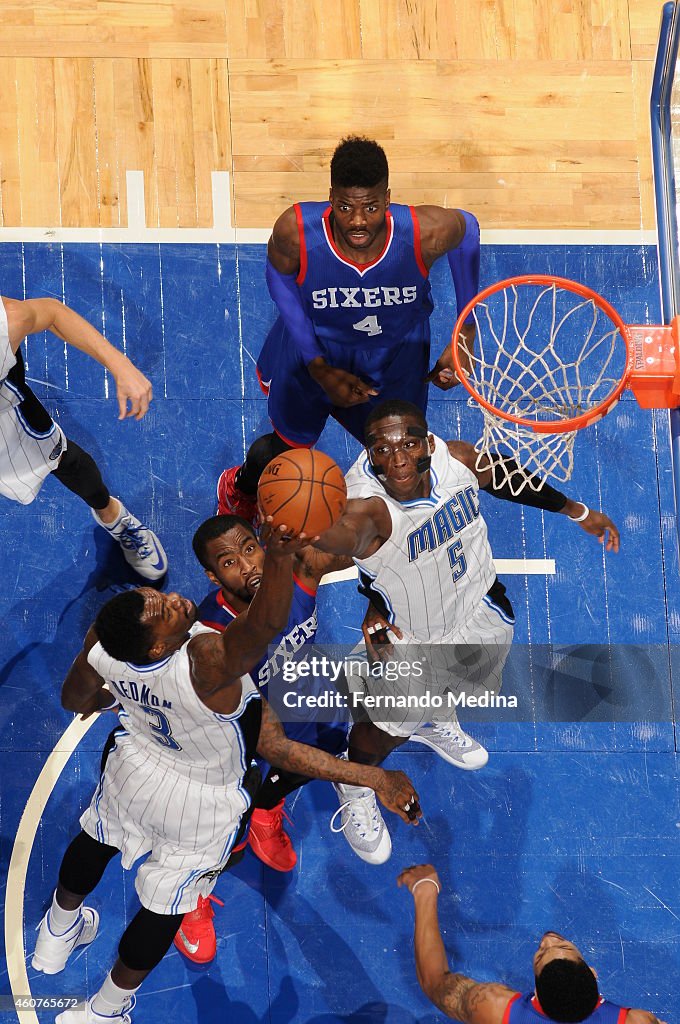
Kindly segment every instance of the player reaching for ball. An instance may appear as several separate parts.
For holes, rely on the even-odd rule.
[[[329,528],[344,511],[347,498],[346,484],[342,472],[334,461],[321,450],[298,449],[278,455],[265,467],[260,478],[257,497],[261,519],[268,517],[274,526],[284,521],[297,533],[305,532],[309,536],[314,536]]]
[[[215,516],[202,523],[192,539],[193,549],[208,578],[215,587],[198,606],[198,618],[203,624],[222,632],[240,615],[249,610],[261,587],[265,552],[248,521],[232,516]],[[352,565],[350,558],[325,554],[307,545],[295,554],[293,566],[293,596],[287,624],[271,641],[267,652],[250,670],[249,674],[262,694],[266,695],[270,681],[277,678],[284,657],[293,657],[304,645],[314,643],[317,626],[316,590],[323,575]],[[273,769],[263,761],[258,761],[264,781],[256,796],[248,836],[248,843],[254,854],[269,867],[279,871],[291,871],[298,857],[283,826],[285,798],[311,780],[307,777],[281,768]],[[207,963],[215,956],[216,946],[211,897],[200,897],[196,910],[186,915],[175,938],[176,948],[191,960],[198,963]],[[287,737],[336,755],[347,750],[347,722],[311,722],[306,718],[300,721],[283,721],[282,726]],[[314,678],[309,683],[315,693]]]
[[[432,708],[402,708],[408,696],[465,692],[471,694],[500,689],[502,670],[512,641],[514,617],[504,586],[497,578],[478,499],[480,487],[495,497],[567,516],[613,551],[619,550],[619,531],[607,516],[563,495],[545,482],[538,491],[528,487],[515,497],[506,483],[495,488],[490,467],[478,469],[475,448],[464,442],[444,441],[430,434],[424,414],[413,404],[393,399],[375,408],[366,423],[366,450],[346,475],[349,500],[342,517],[313,544],[323,551],[353,557],[359,569],[363,592],[383,611],[384,622],[400,631],[394,642],[400,659],[420,666],[421,674],[389,681],[384,677],[372,689],[381,695],[392,694],[398,706],[390,713],[366,707],[368,719],[353,726],[349,741],[349,758],[363,764],[380,764],[389,752],[409,739],[427,745],[451,765],[472,770],[486,764],[487,752],[461,729],[445,699],[440,719],[431,724]],[[392,844],[371,792],[358,786],[339,786],[344,799],[341,816],[344,834],[359,856],[374,864],[388,859]],[[371,680],[358,684],[353,672],[347,678],[360,692],[371,692]],[[504,459],[507,470],[517,466],[511,459]]]
[[[246,673],[264,655],[271,640],[286,626],[293,592],[293,557],[304,545],[304,537],[289,540],[284,525],[269,538],[259,588],[247,610],[220,634],[197,623],[196,605],[179,595],[145,588],[116,595],[101,610],[66,678],[62,691],[62,706],[85,717],[121,705],[121,724],[90,805],[80,819],[82,829],[65,852],[53,901],[40,926],[31,966],[48,974],[60,973],[75,950],[92,942],[98,931],[98,912],[83,902],[100,881],[108,863],[120,852],[124,868],[139,862],[135,885],[142,905],[121,936],[117,960],[98,991],[87,1002],[57,1015],[57,1024],[130,1024],[137,989],[169,948],[185,913],[209,894],[243,838],[259,772],[250,765],[255,751],[281,768],[307,776],[374,786],[382,801],[406,821],[416,821],[420,813],[412,783],[403,773],[350,764],[286,737],[279,722]]]

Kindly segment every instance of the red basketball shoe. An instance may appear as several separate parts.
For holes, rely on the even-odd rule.
[[[174,945],[180,952],[192,962],[202,964],[209,963],[216,955],[216,936],[212,920],[214,913],[212,902],[224,907],[223,901],[211,895],[206,898],[199,896],[197,909],[184,915],[181,925],[174,939]]]
[[[252,814],[248,841],[255,855],[268,866],[276,870],[284,872],[291,871],[297,861],[297,856],[288,835],[283,828],[283,817],[290,821],[284,810],[284,799],[273,808],[269,810],[256,808]]]
[[[252,523],[255,528],[258,524],[259,519],[256,499],[243,493],[236,485],[235,479],[240,466],[234,466],[223,471],[217,482],[217,497],[218,503],[217,514],[223,515],[227,514],[239,516]]]

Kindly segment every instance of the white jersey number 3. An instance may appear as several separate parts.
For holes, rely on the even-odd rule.
[[[358,322],[353,324],[353,329],[367,333],[369,336],[373,336],[382,333],[382,327],[378,324],[378,319],[376,315],[370,315]]]

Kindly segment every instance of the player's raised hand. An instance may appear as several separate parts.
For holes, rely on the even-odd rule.
[[[373,661],[386,661],[393,657],[394,650],[388,634],[392,632],[399,640],[404,636],[399,628],[389,623],[370,601],[362,625],[362,630],[369,659]]]
[[[383,779],[375,791],[382,804],[389,810],[397,814],[407,823],[416,825],[422,814],[419,803],[418,795],[410,779],[402,771],[383,770]]]
[[[308,369],[312,377],[325,391],[334,406],[344,408],[367,402],[370,398],[379,394],[375,388],[350,372],[327,365],[323,359],[319,358],[311,361],[308,365]]]
[[[607,551],[618,552],[620,548],[620,537],[619,530],[607,515],[596,510],[590,510],[588,516],[582,521],[578,525],[587,533],[597,537],[604,546]]]
[[[433,368],[425,378],[425,381],[445,391],[451,389],[459,384],[460,380],[454,364],[451,344],[447,344]],[[469,374],[473,357],[475,325],[464,325],[458,340],[458,354],[463,372]]]
[[[285,523],[273,528],[271,516],[266,516],[263,521],[260,531],[260,538],[266,549],[268,555],[279,558],[295,555],[308,545],[319,538],[303,533],[296,535]]]
[[[421,864],[412,866],[403,870],[399,875],[397,879],[397,887],[406,887],[411,894],[416,884],[424,880],[428,880],[435,883],[439,891],[441,891],[441,882],[434,866],[430,864]]]
[[[133,415],[136,420],[141,420],[147,412],[153,396],[151,383],[127,358],[123,358],[112,371],[116,382],[119,416],[120,420]]]

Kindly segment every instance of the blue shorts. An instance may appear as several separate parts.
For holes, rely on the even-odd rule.
[[[309,447],[316,443],[330,414],[363,445],[365,420],[372,409],[383,400],[396,398],[413,402],[425,413],[427,408],[428,386],[423,379],[428,374],[430,353],[430,328],[428,318],[417,324],[403,340],[387,348],[367,348],[336,344],[325,344],[325,357],[330,365],[351,372],[376,388],[380,393],[363,404],[344,409],[333,407],[325,392],[310,376],[282,320],[278,318],[267,337],[257,362],[258,379],[268,398],[268,414],[275,430],[283,440],[297,447]]]

